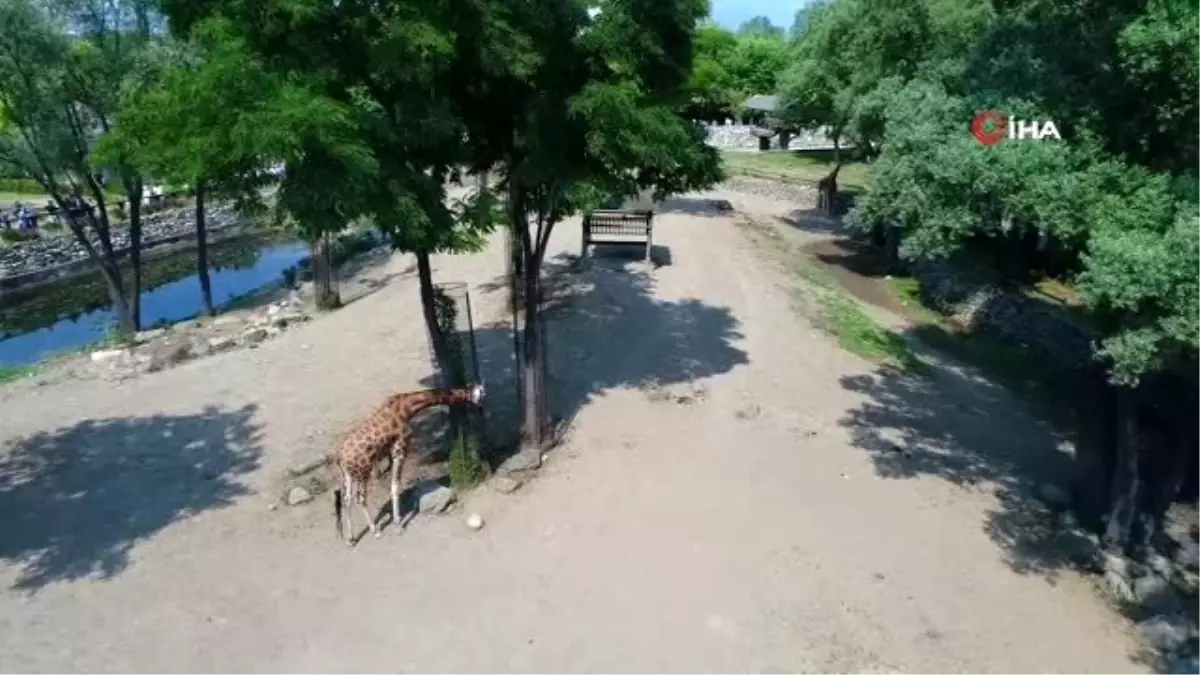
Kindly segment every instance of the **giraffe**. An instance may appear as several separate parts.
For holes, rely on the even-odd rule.
[[[480,405],[484,395],[484,386],[477,384],[472,387],[451,389],[429,389],[392,395],[378,408],[351,429],[342,439],[332,459],[336,484],[340,486],[334,490],[334,512],[338,532],[348,545],[353,545],[349,507],[351,501],[357,502],[373,535],[378,538],[381,534],[377,524],[368,508],[367,495],[373,469],[381,459],[387,459],[390,476],[391,502],[393,525],[399,523],[399,481],[403,463],[409,449],[410,433],[410,421],[415,414],[427,408],[438,405]]]

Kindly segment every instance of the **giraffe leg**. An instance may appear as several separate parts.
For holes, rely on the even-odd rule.
[[[381,534],[375,519],[368,508],[368,491],[365,481],[360,487],[361,491],[357,493],[358,499],[358,504],[363,514],[366,519],[371,532],[375,538],[379,538]]]
[[[354,503],[354,496],[356,489],[353,481],[347,476],[342,485],[342,539],[346,540],[346,545],[350,546],[354,546],[354,522],[350,513],[350,504]]]
[[[391,527],[397,527],[397,532],[399,532],[400,516],[400,469],[402,465],[404,456],[402,449],[393,449],[389,462],[391,467],[390,472],[390,485],[392,516]]]
[[[344,469],[342,472],[341,517],[341,532],[343,539],[347,545],[353,546],[354,541],[351,511],[350,507],[353,502],[355,489],[355,483]]]

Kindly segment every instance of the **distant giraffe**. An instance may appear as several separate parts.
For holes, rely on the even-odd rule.
[[[368,489],[373,469],[381,459],[387,459],[389,468],[393,525],[399,522],[399,483],[403,462],[409,450],[410,422],[415,414],[427,408],[438,405],[480,405],[485,391],[481,384],[469,388],[424,390],[392,395],[382,405],[351,429],[339,444],[332,462],[338,487],[334,491],[334,512],[339,535],[349,544],[353,543],[349,507],[352,500],[358,503],[373,535],[379,538],[380,532],[374,517],[368,509]]]

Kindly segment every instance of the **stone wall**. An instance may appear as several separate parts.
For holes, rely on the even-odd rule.
[[[728,120],[723,124],[703,124],[708,132],[708,144],[722,150],[759,150],[759,137],[755,134],[756,130],[762,131],[760,127],[738,123]],[[786,149],[794,150],[817,149],[832,149],[833,143],[824,132],[811,132],[793,135],[789,140]],[[780,150],[780,139],[777,134],[771,137],[771,148]]]
[[[41,230],[39,238],[0,249],[0,282],[7,287],[14,284],[4,283],[51,268],[56,268],[86,261],[88,257],[86,250],[69,230],[65,228],[57,231]],[[157,244],[176,240],[195,231],[194,208],[186,207],[161,211],[143,217],[143,248],[149,248]],[[242,223],[230,206],[221,205],[210,208],[207,213],[207,223],[210,232],[217,232]],[[129,245],[129,232],[126,225],[113,227],[111,241],[115,251],[125,251]],[[99,245],[93,235],[92,244]]]
[[[1029,297],[1014,289],[1005,288],[986,275],[966,271],[963,266],[944,261],[925,261],[914,266],[914,274],[920,283],[923,300],[930,306],[951,316],[956,324],[967,331],[979,331],[1009,342],[1037,347],[1055,362],[1067,368],[1080,368],[1092,363],[1094,333],[1074,320],[1063,307]]]

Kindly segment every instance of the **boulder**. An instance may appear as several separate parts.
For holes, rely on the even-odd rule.
[[[412,487],[412,498],[415,503],[418,512],[424,514],[436,514],[444,512],[456,501],[456,495],[453,489],[432,480],[422,480]]]
[[[1134,600],[1145,616],[1156,616],[1174,613],[1181,608],[1182,602],[1167,578],[1152,572],[1133,579],[1132,588]]]
[[[1123,603],[1136,603],[1136,596],[1130,578],[1129,562],[1120,555],[1110,552],[1104,552],[1102,559],[1102,566],[1106,588],[1117,601]]]
[[[208,345],[211,351],[217,352],[229,349],[236,345],[236,339],[231,336],[220,336],[208,339]]]
[[[251,345],[256,345],[264,341],[269,337],[269,333],[265,327],[253,327],[246,330],[241,336],[241,340],[244,344]]]
[[[505,494],[510,494],[521,488],[523,484],[521,480],[509,475],[497,475],[492,479],[491,484],[496,491]]]
[[[124,360],[128,358],[130,354],[130,350],[123,348],[118,349],[100,350],[91,353],[90,358],[93,363],[103,364],[108,363],[110,364],[118,360]]]
[[[311,492],[302,486],[294,486],[287,492],[286,501],[289,506],[294,506],[309,502],[314,498]]]
[[[280,328],[305,321],[309,319],[308,315],[292,310],[284,310],[277,313],[271,317],[271,324]]]
[[[1038,498],[1051,507],[1057,509],[1065,508],[1070,505],[1071,497],[1067,491],[1052,483],[1043,483],[1037,487],[1037,494]]]
[[[1153,648],[1167,652],[1173,651],[1187,642],[1192,635],[1192,629],[1183,617],[1176,615],[1174,616],[1156,616],[1142,621],[1137,624],[1136,631],[1139,637]]]
[[[166,329],[162,328],[158,328],[139,332],[135,334],[134,339],[137,344],[144,344],[160,337],[166,333]]]

